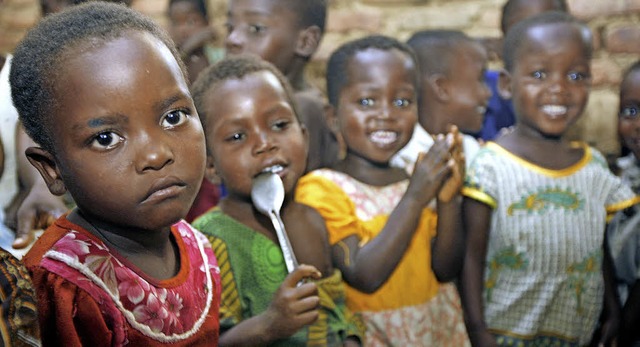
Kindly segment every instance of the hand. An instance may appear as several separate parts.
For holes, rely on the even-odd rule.
[[[50,225],[58,218],[68,210],[61,197],[53,195],[46,189],[43,181],[42,185],[35,185],[19,206],[17,214],[16,238],[12,246],[16,249],[21,249],[26,247],[34,240],[34,230],[47,228]]]
[[[620,323],[618,317],[610,317],[603,321],[598,331],[597,331],[591,344],[592,346],[603,347],[617,347],[617,341],[616,337],[618,332],[619,324]]]
[[[497,343],[495,338],[485,329],[481,329],[483,330],[478,330],[469,332],[469,336],[471,343],[473,347],[497,347]]]
[[[438,194],[438,200],[446,203],[450,201],[459,194],[461,188],[464,182],[465,168],[465,159],[463,149],[463,139],[456,126],[452,125],[449,129],[449,133],[453,138],[453,144],[451,150],[451,156],[455,163],[455,164],[452,168],[452,173],[445,183],[443,185]]]
[[[455,161],[452,157],[451,152],[454,140],[453,135],[445,136],[441,134],[434,138],[435,143],[426,154],[421,152],[416,162],[407,192],[412,194],[421,200],[420,203],[425,206],[436,196],[444,183],[451,173],[455,165]]]
[[[210,42],[215,41],[218,35],[214,28],[207,26],[193,35],[189,37],[180,45],[179,49],[182,53],[185,58],[192,54],[196,51],[203,48],[206,43]]]
[[[362,345],[360,341],[357,338],[349,337],[344,341],[343,346],[344,347],[361,347]]]
[[[297,284],[306,278],[321,279],[321,274],[315,267],[308,265],[300,265],[286,277],[284,281],[275,294],[273,299],[269,307],[265,313],[266,322],[270,324],[267,329],[267,333],[272,336],[273,340],[289,337],[305,326],[314,323],[318,317],[318,307],[320,301],[318,295],[317,285],[312,282],[306,282],[299,285]]]

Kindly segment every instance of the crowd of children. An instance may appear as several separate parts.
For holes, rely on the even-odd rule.
[[[0,330],[0,340],[7,345],[122,346],[204,345],[245,346],[640,346],[640,92],[640,61],[626,69],[620,88],[619,135],[629,154],[618,160],[619,176],[611,172],[603,155],[584,143],[567,141],[564,136],[584,111],[591,86],[592,33],[588,26],[568,14],[564,0],[508,0],[503,9],[504,69],[493,74],[493,85],[487,84],[487,51],[478,41],[457,30],[416,31],[407,42],[377,34],[349,41],[332,52],[326,68],[326,96],[305,78],[305,67],[323,37],[328,6],[325,0],[229,0],[224,49],[214,46],[223,39],[210,27],[203,0],[171,0],[168,4],[169,30],[124,5],[97,1],[61,8],[85,1],[41,1],[44,17],[20,42],[12,56],[0,59],[0,111],[0,160]],[[266,173],[275,174],[283,183],[284,199],[280,212],[299,265],[289,270],[271,219],[257,210],[251,197],[254,178]],[[4,251],[29,245],[33,228],[48,227],[21,260]]]

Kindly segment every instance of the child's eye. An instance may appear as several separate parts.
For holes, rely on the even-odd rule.
[[[165,114],[161,121],[161,125],[167,129],[171,129],[184,123],[187,119],[187,115],[184,111],[180,110],[175,110],[169,112]]]
[[[569,80],[574,81],[580,81],[585,79],[586,77],[586,75],[582,73],[578,72],[571,72],[573,73],[569,73],[568,76]]]
[[[225,138],[226,143],[227,142],[237,142],[242,140],[245,138],[245,134],[241,133],[235,133]]]
[[[374,100],[371,98],[361,98],[363,99],[359,99],[359,101],[358,101],[360,105],[366,107],[370,107],[374,105]]]
[[[272,129],[275,130],[284,130],[288,128],[291,122],[287,120],[279,120],[281,121],[277,121],[272,125]]]
[[[408,107],[411,103],[411,101],[407,99],[395,99],[393,102],[396,107],[403,108]]]
[[[251,33],[258,34],[264,32],[266,29],[266,27],[262,25],[257,25],[249,25],[249,32]]]
[[[534,71],[531,75],[533,78],[538,79],[544,79],[546,77],[546,73],[542,71]]]
[[[635,106],[629,106],[627,107],[623,107],[619,113],[619,117],[625,119],[629,120],[633,120],[638,119],[640,115],[637,107]]]
[[[110,131],[106,131],[95,135],[91,141],[90,145],[94,148],[102,150],[106,150],[111,149],[118,145],[121,142],[125,140],[115,133]]]

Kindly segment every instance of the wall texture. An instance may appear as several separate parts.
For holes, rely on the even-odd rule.
[[[461,30],[472,36],[484,39],[490,47],[494,47],[501,34],[499,28],[500,11],[504,0],[329,0],[330,6],[327,31],[321,46],[309,68],[310,77],[321,87],[325,61],[333,49],[345,41],[373,33],[382,33],[404,40],[417,30],[431,28],[444,28]],[[640,56],[640,0],[568,0],[571,12],[589,24],[594,33],[596,51],[592,65],[593,87],[587,111],[571,132],[573,137],[584,139],[609,155],[615,155],[620,151],[616,133],[617,89],[622,71]],[[10,53],[25,32],[40,19],[38,0],[0,0],[0,52]],[[167,0],[133,0],[133,8],[152,16],[162,24],[166,23],[165,11]],[[209,0],[212,23],[223,34],[223,26],[226,9],[226,0]],[[497,67],[501,65],[495,53],[490,66]]]

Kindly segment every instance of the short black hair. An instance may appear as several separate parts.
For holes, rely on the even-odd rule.
[[[285,91],[288,101],[293,109],[296,117],[300,122],[293,98],[294,92],[287,79],[274,65],[253,55],[247,54],[228,57],[207,68],[201,72],[191,88],[192,97],[201,122],[206,135],[207,123],[211,116],[206,113],[206,104],[207,94],[216,86],[228,80],[234,80],[241,79],[248,75],[263,71],[269,72],[276,76]]]
[[[182,2],[186,2],[191,3],[194,7],[204,18],[208,20],[208,13],[207,6],[204,0],[170,0],[167,9],[169,9],[176,3]]]
[[[72,6],[81,4],[90,1],[101,1],[119,3],[126,4],[124,5],[130,6],[132,1],[133,0],[62,0],[65,2],[66,6]],[[45,0],[40,0],[40,5],[43,16],[44,15],[52,14],[53,13],[53,9],[49,8],[49,3]]]
[[[333,107],[338,107],[339,95],[342,88],[349,83],[347,69],[351,58],[359,52],[369,49],[376,49],[386,51],[396,49],[407,54],[417,66],[415,55],[411,47],[391,37],[380,35],[373,35],[345,43],[334,51],[330,57],[327,65],[326,80],[327,93],[329,102]],[[414,79],[414,84],[417,85],[417,75]]]
[[[175,58],[186,78],[186,71],[173,42],[162,28],[149,18],[122,5],[102,2],[89,2],[47,17],[30,30],[15,50],[10,71],[10,80],[13,102],[18,111],[20,120],[29,136],[47,151],[54,153],[53,139],[48,114],[58,106],[53,96],[59,72],[64,69],[65,62],[70,56],[68,52],[74,49],[99,46],[106,42],[123,36],[132,31],[148,32],[166,45]]]
[[[325,32],[327,9],[327,0],[279,0],[283,5],[299,16],[299,25],[301,28],[305,28],[313,26],[318,26],[323,34]]]
[[[625,70],[622,76],[621,84],[624,83],[627,78],[633,73],[640,71],[640,60],[637,60]]]
[[[511,18],[517,11],[522,4],[531,0],[509,0],[502,6],[502,14],[500,23],[502,32],[506,35],[506,28],[508,23]],[[565,12],[569,12],[568,6],[566,0],[550,0],[554,11]]]
[[[505,67],[507,71],[512,71],[520,49],[527,41],[526,39],[527,33],[531,28],[541,26],[556,24],[569,24],[574,25],[580,28],[583,40],[587,50],[588,58],[590,59],[593,51],[592,40],[592,35],[588,26],[571,15],[565,12],[550,11],[526,19],[516,24],[507,34],[503,49],[503,56]]]
[[[462,44],[471,44],[478,43],[461,31],[455,30],[425,30],[414,33],[407,42],[415,53],[419,68],[422,74],[431,75],[437,73],[448,75],[452,69],[452,65],[455,61],[455,57],[458,53],[457,48]]]

